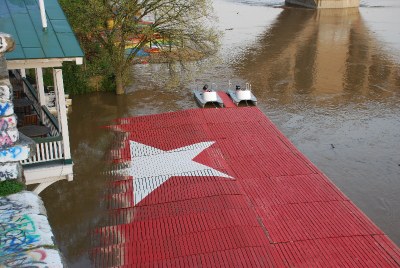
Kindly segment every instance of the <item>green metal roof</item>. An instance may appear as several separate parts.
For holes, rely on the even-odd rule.
[[[0,32],[4,32],[12,35],[16,42],[16,46],[15,50],[6,54],[7,60],[49,59],[52,58],[77,58],[85,56],[70,26],[62,9],[57,0],[45,0],[45,6],[48,26],[46,30],[43,30],[38,2],[37,0],[0,0]]]

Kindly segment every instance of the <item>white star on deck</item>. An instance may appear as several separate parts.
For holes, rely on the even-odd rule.
[[[203,142],[167,151],[161,150],[138,142],[130,141],[131,160],[129,168],[118,171],[119,174],[133,176],[134,185],[134,206],[142,200],[170,178],[176,176],[199,176],[199,174],[207,174],[203,176],[212,176],[229,178],[233,178],[226,174],[216,170],[208,166],[193,161],[193,159],[203,151],[211,146],[215,142]]]

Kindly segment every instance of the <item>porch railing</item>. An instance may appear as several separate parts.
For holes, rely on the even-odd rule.
[[[58,135],[58,137],[37,138],[33,140],[36,142],[36,154],[30,158],[21,162],[23,165],[38,164],[36,163],[51,162],[65,159],[64,158],[64,153],[62,137]]]
[[[44,114],[42,122],[44,125],[50,128],[50,136],[57,136],[61,135],[58,122],[54,115],[52,114],[51,113],[45,105],[44,105],[40,108],[42,108],[42,111]]]
[[[32,156],[28,159],[20,162],[24,165],[31,165],[33,164],[53,162],[57,161],[64,160],[64,150],[63,141],[60,130],[57,118],[52,114],[45,105],[40,106],[36,89],[34,88],[26,78],[22,78],[23,84],[24,82],[26,88],[25,93],[28,99],[32,101],[35,112],[41,119],[41,123],[46,126],[50,129],[49,137],[41,138],[36,138],[32,139],[36,142],[36,154]]]

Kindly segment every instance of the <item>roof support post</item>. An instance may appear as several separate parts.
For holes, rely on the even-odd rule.
[[[26,70],[24,69],[20,69],[20,74],[21,78],[26,78]],[[27,91],[27,89],[25,83],[22,83],[24,93],[28,92]]]
[[[26,70],[24,69],[20,69],[20,74],[22,78],[26,78]]]
[[[36,77],[36,81],[38,98],[40,106],[41,107],[42,105],[46,105],[46,98],[44,89],[43,72],[42,68],[36,68],[35,71]],[[41,109],[40,113],[41,121],[43,122],[45,116],[43,111]]]
[[[56,98],[56,104],[58,116],[59,125],[61,132],[63,140],[64,154],[64,159],[70,161],[71,157],[70,149],[69,134],[67,116],[67,112],[66,108],[64,88],[63,81],[62,69],[54,69],[53,70],[54,86]]]

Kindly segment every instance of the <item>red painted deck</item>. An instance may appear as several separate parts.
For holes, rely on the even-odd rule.
[[[224,103],[224,107],[229,108],[235,108],[236,106],[228,95],[223,91],[218,91],[217,93],[223,102]]]
[[[126,133],[123,139],[116,140],[116,148],[111,154],[118,167],[109,188],[109,226],[96,229],[97,245],[92,251],[96,267],[400,267],[400,252],[398,247],[381,231],[303,155],[296,149],[261,111],[254,107],[231,109],[200,109],[122,119],[118,120],[115,129]]]

